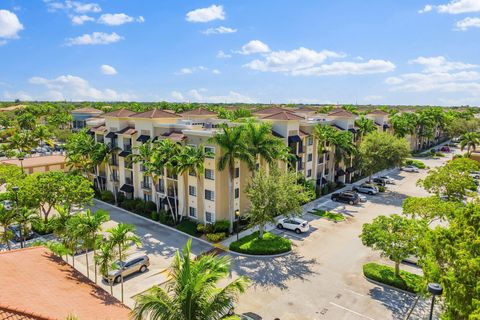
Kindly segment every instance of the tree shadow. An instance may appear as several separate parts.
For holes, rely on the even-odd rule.
[[[293,279],[300,279],[307,282],[309,278],[317,272],[313,271],[313,266],[319,263],[314,259],[307,259],[295,252],[284,256],[274,258],[268,257],[263,258],[259,257],[258,258],[238,256],[232,255],[231,273],[234,272],[239,275],[247,276],[251,281],[254,287],[260,286],[266,288],[271,288],[275,287],[284,290],[288,288],[286,282]]]
[[[387,190],[386,192],[382,192],[372,196],[368,196],[368,201],[372,203],[388,205],[400,206],[400,208],[403,204],[403,201],[408,197],[406,194],[400,193],[396,191]]]
[[[377,286],[369,290],[368,295],[373,299],[381,303],[388,309],[392,311],[392,315],[393,319],[398,320],[403,320],[412,307],[415,301],[416,297],[414,294],[410,294],[397,290],[378,284]]]

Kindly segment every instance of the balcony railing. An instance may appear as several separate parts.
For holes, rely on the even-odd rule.
[[[151,190],[151,182],[142,181],[141,184],[142,189]]]
[[[163,185],[159,184],[155,186],[155,188],[156,192],[163,193],[165,193],[165,189]]]

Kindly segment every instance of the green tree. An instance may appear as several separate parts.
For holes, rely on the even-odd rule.
[[[254,174],[256,170],[256,163],[262,159],[266,161],[271,166],[277,158],[278,152],[276,151],[284,145],[282,141],[272,135],[271,126],[265,123],[248,122],[245,126],[245,138],[246,138],[249,151],[253,158],[253,167],[250,168]]]
[[[410,148],[406,139],[396,137],[384,132],[375,131],[366,135],[359,147],[359,153],[362,165],[362,170],[370,176],[374,173],[393,167],[400,166],[410,154]]]
[[[232,127],[224,126],[221,132],[217,134],[208,141],[214,143],[220,147],[222,151],[221,155],[218,160],[218,169],[221,171],[228,170],[229,209],[230,233],[233,229],[233,224],[234,218],[233,207],[234,191],[233,184],[235,165],[235,161],[238,160],[247,164],[250,168],[254,166],[254,160],[251,153],[249,151],[249,147],[246,142],[244,129],[242,126]]]
[[[14,237],[13,233],[10,229],[10,228],[15,222],[15,213],[13,210],[9,210],[5,209],[3,205],[0,205],[0,226],[2,229],[1,238],[3,243],[7,246],[8,250],[11,250],[10,242],[9,241]]]
[[[126,259],[126,252],[125,248],[130,245],[133,244],[140,247],[141,243],[140,239],[135,233],[135,227],[132,225],[123,223],[119,223],[117,226],[108,230],[109,236],[108,240],[111,245],[111,249],[116,248],[117,252],[116,253],[119,261],[122,262]],[[121,300],[123,303],[124,297],[124,287],[123,274],[124,273],[120,272],[121,286]]]
[[[170,268],[171,276],[167,282],[165,290],[158,286],[154,286],[146,292],[136,297],[136,302],[132,313],[134,319],[139,320],[145,319],[158,320],[199,320],[208,319],[215,320],[225,318],[240,293],[244,293],[249,283],[247,279],[242,276],[220,288],[217,283],[229,276],[230,264],[230,258],[226,256],[220,257],[209,255],[203,255],[193,260],[191,256],[191,242],[189,238],[182,253],[177,252]]]
[[[409,197],[404,200],[402,206],[404,214],[414,219],[421,219],[427,222],[428,225],[435,221],[440,220],[444,220],[449,219],[461,203],[456,202],[452,201],[446,201],[442,199],[437,196],[432,196],[430,197]]]
[[[99,266],[99,271],[102,276],[109,281],[110,291],[111,295],[113,295],[113,283],[108,276],[109,272],[114,269],[114,264],[115,254],[110,242],[106,242],[101,244],[96,252],[94,256],[95,264]]]
[[[404,137],[408,135],[412,135],[416,132],[417,124],[418,120],[416,114],[412,113],[405,112],[403,113],[396,113],[390,116],[390,121],[394,130],[396,136],[400,137]]]
[[[15,220],[19,227],[20,243],[22,249],[25,245],[26,236],[31,230],[32,223],[37,223],[41,220],[37,212],[31,209],[25,207],[15,208]]]
[[[297,177],[293,172],[282,173],[276,168],[272,168],[268,174],[262,170],[254,177],[247,187],[245,192],[251,203],[246,215],[250,222],[250,227],[258,226],[259,230],[259,238],[263,238],[263,236],[266,224],[275,222],[275,218],[279,215],[292,216],[297,216],[301,214],[301,205],[309,200],[309,195],[304,186],[297,183]]]
[[[69,225],[70,225],[69,221],[72,217],[69,210],[62,206],[56,206],[57,215],[49,220],[48,224],[53,232],[59,239],[61,244],[65,247],[66,250],[65,259],[68,264],[68,254],[70,253],[71,243],[71,236],[69,233],[70,230]]]
[[[362,230],[360,237],[363,244],[375,250],[381,251],[381,255],[390,259],[395,263],[395,275],[399,277],[400,267],[400,262],[416,252],[416,239],[418,235],[418,228],[423,226],[420,222],[412,219],[405,218],[395,214],[391,216],[379,216],[370,223],[364,224]]]
[[[470,132],[463,134],[460,138],[460,145],[462,152],[466,147],[467,151],[467,155],[471,155],[471,151],[476,151],[477,146],[480,144],[480,134],[477,132]]]
[[[353,140],[353,134],[348,131],[337,131],[333,139],[333,144],[335,148],[335,159],[337,164],[343,161],[344,162],[351,160],[352,156],[358,151]]]
[[[94,192],[92,182],[80,175],[73,173],[63,175],[62,187],[61,192],[61,202],[64,207],[69,213],[75,207],[82,207],[91,204],[94,196]]]
[[[364,116],[360,116],[360,117],[355,123],[356,125],[359,129],[359,136],[360,136],[359,140],[362,141],[364,136],[368,134],[377,130],[376,126],[373,120],[369,119]]]

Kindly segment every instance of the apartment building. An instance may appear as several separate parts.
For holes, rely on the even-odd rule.
[[[157,203],[166,210],[177,207],[180,213],[198,221],[211,223],[217,220],[229,220],[229,208],[228,170],[218,171],[218,160],[222,153],[221,149],[208,141],[219,131],[219,124],[239,125],[224,119],[217,119],[217,113],[202,109],[197,109],[178,114],[168,110],[153,110],[137,113],[124,109],[103,114],[104,123],[90,128],[90,132],[98,142],[107,144],[112,151],[109,161],[97,170],[97,179],[108,191],[124,193],[127,198],[139,198]],[[339,130],[347,130],[353,133],[355,141],[359,130],[355,126],[356,115],[342,109],[335,110],[329,114],[317,114],[311,108],[291,109],[272,107],[252,113],[259,121],[269,123],[272,128],[272,135],[282,139],[296,157],[294,168],[297,173],[302,174],[309,180],[313,180],[319,188],[329,181],[349,182],[355,170],[350,163],[335,162],[333,146],[328,146],[323,153],[318,153],[318,143],[311,133],[318,123],[332,126]],[[166,173],[152,182],[150,176],[145,175],[142,164],[129,162],[128,157],[139,146],[148,140],[169,139],[182,145],[202,146],[215,155],[205,161],[205,172],[198,176],[187,174],[179,177]],[[237,161],[234,176],[233,211],[238,210],[242,213],[248,209],[248,201],[244,192],[251,175],[246,165]],[[378,122],[383,126],[385,122]],[[261,162],[259,166],[266,165]]]

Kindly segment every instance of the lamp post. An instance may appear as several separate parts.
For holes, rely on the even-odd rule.
[[[19,187],[17,186],[13,186],[12,189],[15,195],[15,215],[18,214],[18,195]],[[23,241],[20,241],[21,248],[23,248]],[[21,227],[20,225],[20,232],[22,232]],[[21,233],[20,234],[21,236]]]
[[[436,283],[429,283],[428,286],[428,290],[432,295],[431,307],[430,311],[430,315],[429,319],[432,320],[433,318],[433,311],[435,300],[435,296],[441,296],[443,292],[443,289],[440,284]]]
[[[25,157],[22,156],[18,157],[19,162],[20,161],[21,166],[22,176],[24,173],[23,162],[24,158]]]
[[[239,222],[240,212],[237,208],[237,210],[235,210],[236,225],[237,241],[239,240]]]

